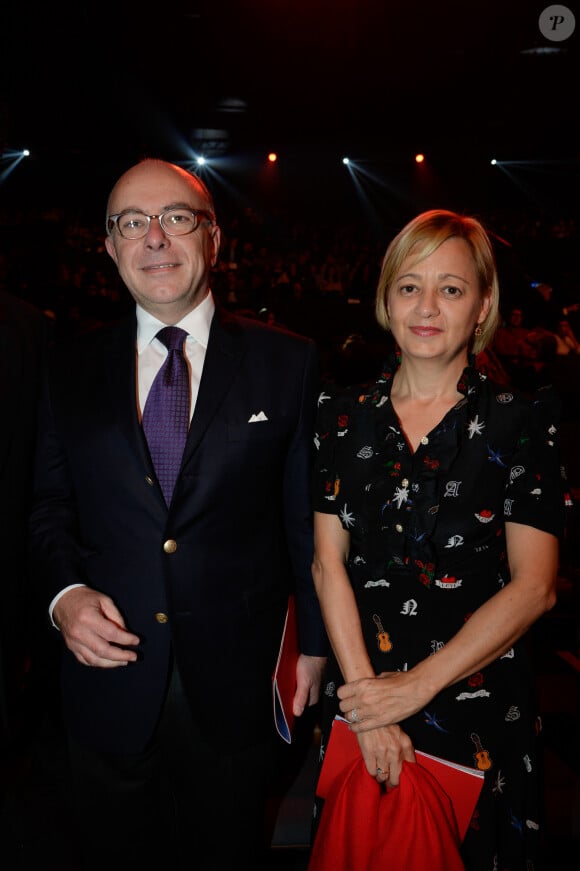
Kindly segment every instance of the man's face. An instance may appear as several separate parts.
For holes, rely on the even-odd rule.
[[[219,250],[220,232],[218,227],[210,221],[200,216],[199,224],[193,232],[182,236],[169,235],[161,226],[158,218],[151,218],[146,236],[135,240],[123,238],[115,226],[105,241],[107,250],[117,266],[120,275],[135,300],[146,310],[166,323],[175,323],[200,303],[207,295],[211,270],[216,262]],[[159,215],[173,207],[208,210],[209,205],[201,189],[189,175],[164,164],[147,164],[132,167],[117,183],[110,197],[108,214],[118,214],[128,209],[147,215]]]

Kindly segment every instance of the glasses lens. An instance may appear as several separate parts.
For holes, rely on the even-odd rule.
[[[149,225],[149,220],[147,216],[142,213],[136,212],[124,212],[117,219],[117,226],[121,236],[127,239],[137,239],[146,235]]]
[[[120,234],[123,238],[133,240],[143,238],[148,232],[152,218],[157,218],[160,222],[162,228],[168,235],[177,236],[190,234],[195,230],[199,223],[197,214],[191,210],[183,209],[170,209],[158,216],[148,216],[141,212],[135,211],[124,212],[115,218],[108,218],[108,228],[110,232],[116,222]]]
[[[198,224],[198,219],[196,214],[191,211],[182,209],[170,209],[162,214],[160,217],[161,224],[165,232],[171,235],[185,235],[193,232]]]

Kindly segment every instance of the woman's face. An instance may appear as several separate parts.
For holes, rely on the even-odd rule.
[[[403,263],[389,290],[387,306],[391,330],[403,356],[450,361],[462,354],[467,358],[468,349],[473,337],[475,327],[485,319],[490,305],[490,295],[482,295],[471,251],[467,243],[461,238],[451,238],[441,244],[435,252],[417,263],[412,253]]]

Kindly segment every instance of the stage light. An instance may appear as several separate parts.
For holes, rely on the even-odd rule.
[[[4,161],[4,160],[19,161],[26,157],[30,156],[30,151],[27,149],[11,149],[9,148],[4,150],[4,152],[0,152],[0,159]]]
[[[491,159],[491,165],[493,166],[497,165],[497,160],[495,159]]]
[[[420,153],[417,153],[415,157],[415,162],[419,164],[424,162],[425,158],[424,154]]]
[[[350,160],[348,157],[344,157],[342,160],[342,163],[347,166],[350,164]]]
[[[199,156],[196,158],[196,162],[198,166],[202,166],[205,165],[206,161],[205,157],[201,156]]]
[[[5,180],[7,176],[11,174],[19,163],[26,157],[30,156],[30,151],[27,149],[16,150],[12,149],[6,149],[4,153],[0,153],[0,160],[2,164],[9,162],[9,165],[5,166],[0,173],[0,184]]]
[[[267,158],[270,163],[275,163],[277,160],[277,155],[275,152],[271,152],[268,154],[268,158]]]

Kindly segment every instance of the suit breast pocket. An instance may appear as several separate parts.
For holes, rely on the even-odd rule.
[[[259,420],[252,422],[228,422],[227,427],[227,438],[228,442],[244,442],[248,443],[259,442],[263,443],[284,441],[288,436],[288,431],[287,426],[284,420],[270,421],[272,420]]]

